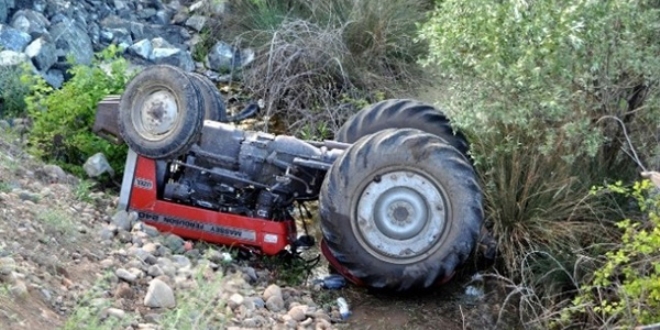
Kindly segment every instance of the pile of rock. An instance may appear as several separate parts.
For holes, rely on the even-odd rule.
[[[270,282],[268,271],[240,265],[232,260],[230,256],[215,249],[200,251],[177,236],[169,234],[163,235],[155,228],[138,221],[136,213],[119,211],[99,233],[104,242],[109,245],[114,240],[119,240],[125,247],[114,251],[100,262],[102,268],[114,272],[112,310],[106,310],[103,315],[123,315],[131,313],[130,306],[140,305],[141,314],[135,315],[140,323],[148,324],[154,321],[154,326],[169,309],[180,308],[198,299],[196,292],[211,290],[211,295],[206,297],[206,304],[211,304],[215,315],[222,315],[220,322],[229,328],[331,329],[335,321],[342,320],[337,307],[323,307],[314,302],[310,291],[304,288],[282,287]]]
[[[278,286],[269,271],[241,262],[214,246],[196,246],[175,235],[161,233],[155,228],[139,221],[134,212],[114,211],[118,200],[99,192],[83,196],[93,202],[75,201],[74,196],[76,178],[54,165],[44,165],[37,168],[25,170],[16,169],[17,180],[0,172],[0,267],[0,287],[6,288],[5,297],[12,301],[12,306],[0,306],[0,324],[3,324],[2,313],[20,305],[31,311],[35,302],[48,306],[41,317],[53,320],[71,318],[72,322],[88,322],[86,318],[77,319],[71,316],[82,311],[92,319],[123,324],[122,329],[161,329],[163,325],[172,326],[172,315],[192,318],[178,320],[184,324],[204,324],[213,329],[335,329],[341,320],[338,306],[331,299],[323,303],[315,300],[313,286]],[[0,160],[8,157],[0,153]]]
[[[249,50],[240,51],[223,42],[219,42],[213,46],[203,62],[195,62],[191,54],[193,48],[200,40],[200,32],[208,26],[211,20],[225,14],[224,1],[202,0],[187,6],[176,0],[164,2],[160,0],[84,0],[76,1],[54,0],[0,0],[0,66],[10,66],[26,63],[31,64],[35,72],[44,77],[48,83],[58,89],[67,78],[67,56],[72,57],[76,63],[91,64],[95,53],[113,44],[124,50],[124,55],[137,65],[170,63],[189,71],[197,70],[213,77],[231,68],[247,64],[254,57]]]

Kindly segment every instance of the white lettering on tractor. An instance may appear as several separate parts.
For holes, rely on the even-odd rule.
[[[153,181],[148,179],[140,178],[136,178],[135,181],[134,185],[135,187],[147,190],[152,190],[153,186]]]
[[[138,219],[170,225],[176,227],[208,232],[218,235],[235,238],[248,241],[256,241],[256,233],[255,231],[216,225],[193,221],[174,217],[164,216],[142,211],[138,211]],[[275,235],[275,241],[277,241],[277,237]]]

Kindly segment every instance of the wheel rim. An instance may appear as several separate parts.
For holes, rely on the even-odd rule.
[[[442,187],[425,176],[411,170],[398,170],[378,175],[366,185],[357,204],[357,222],[353,224],[353,230],[357,233],[359,243],[371,254],[379,259],[394,263],[403,264],[412,263],[424,258],[438,247],[447,222],[447,215],[449,211]]]
[[[133,123],[138,133],[144,138],[152,141],[161,140],[172,132],[178,123],[179,109],[176,96],[170,91],[166,89],[159,88],[152,90],[143,97],[134,110]]]

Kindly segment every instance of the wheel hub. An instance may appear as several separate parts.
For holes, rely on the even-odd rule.
[[[429,254],[437,246],[446,225],[447,213],[443,191],[435,183],[424,176],[412,171],[396,171],[381,175],[378,180],[371,181],[365,188],[357,205],[358,223],[353,225],[357,231],[360,244],[373,255],[379,258],[398,263],[410,263],[422,258]]]
[[[148,95],[145,99],[140,112],[140,116],[141,128],[140,132],[146,139],[156,139],[160,136],[169,133],[176,126],[178,114],[178,108],[175,96],[169,92],[164,90],[158,90]]]
[[[416,191],[407,187],[392,187],[382,193],[378,198],[376,202],[373,216],[375,224],[379,231],[389,238],[400,240],[410,239],[419,233],[424,227],[428,219],[428,212],[426,202],[423,197]]]

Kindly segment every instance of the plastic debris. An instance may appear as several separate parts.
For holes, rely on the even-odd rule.
[[[484,280],[484,279],[483,275],[479,273],[476,273],[472,275],[470,283],[471,282],[483,282]]]
[[[328,275],[322,279],[318,279],[314,280],[314,284],[320,284],[321,288],[334,290],[335,289],[340,289],[346,286],[346,281],[344,277],[340,275]]]
[[[339,307],[339,311],[342,318],[342,320],[346,320],[351,314],[351,312],[349,306],[347,302],[343,297],[340,297],[336,299]]]
[[[470,285],[471,286],[466,287],[465,294],[469,296],[476,297],[480,297],[484,295],[483,289],[481,288]]]

